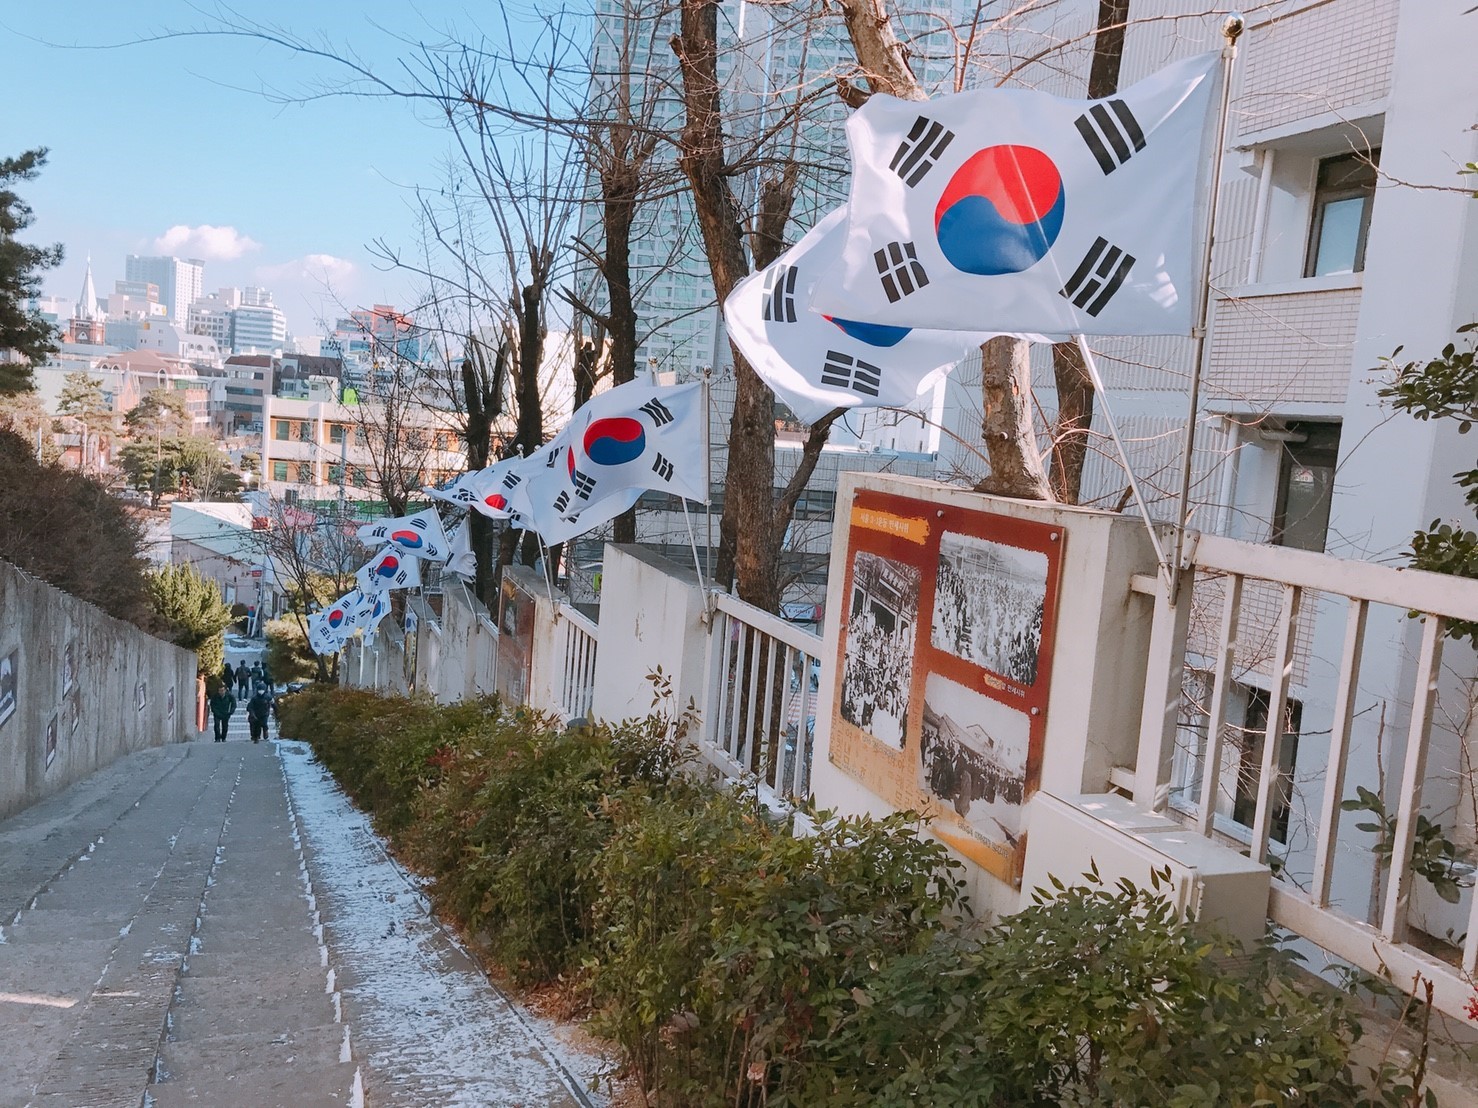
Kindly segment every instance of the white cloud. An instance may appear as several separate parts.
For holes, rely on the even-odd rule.
[[[332,286],[347,280],[356,273],[356,266],[350,261],[330,254],[312,253],[280,264],[257,267],[255,271],[257,278],[265,283],[288,280],[302,280]]]
[[[173,226],[153,241],[153,248],[161,253],[187,257],[196,257],[206,260],[235,260],[250,251],[260,249],[260,244],[230,226],[217,226],[206,224],[193,227],[181,224]]]

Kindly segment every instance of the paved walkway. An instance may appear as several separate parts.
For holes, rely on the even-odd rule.
[[[0,1108],[203,1105],[302,1108],[331,1105],[546,1105],[570,1108],[599,1102],[582,1091],[599,1061],[561,1048],[555,1030],[508,1004],[426,912],[424,900],[301,744],[247,742],[244,712],[237,712],[229,743],[198,741],[139,753],[0,824]]]

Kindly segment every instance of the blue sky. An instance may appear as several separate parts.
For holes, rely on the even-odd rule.
[[[398,100],[332,97],[287,104],[273,102],[269,90],[300,96],[343,77],[332,65],[253,38],[208,36],[138,42],[162,34],[216,26],[229,9],[184,0],[24,2],[0,10],[0,55],[6,58],[5,110],[0,115],[0,152],[9,156],[39,145],[51,150],[41,177],[20,187],[37,214],[28,239],[65,244],[67,260],[44,280],[47,293],[76,297],[89,252],[100,296],[123,277],[126,253],[169,253],[206,258],[205,288],[254,284],[271,288],[294,333],[313,334],[345,304],[412,303],[418,282],[377,262],[367,247],[376,238],[408,249],[417,243],[413,188],[437,185],[451,143],[427,112]],[[415,40],[437,39],[450,28],[462,39],[497,14],[494,5],[437,0],[261,0],[236,10],[242,15],[359,58],[392,76]],[[494,37],[503,35],[500,24],[482,28]]]

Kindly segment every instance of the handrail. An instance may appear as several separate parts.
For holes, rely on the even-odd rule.
[[[1370,602],[1442,615],[1449,620],[1478,621],[1478,582],[1418,569],[1349,560],[1296,548],[1253,544],[1220,536],[1202,535],[1195,546],[1193,560],[1196,567],[1281,583],[1315,591],[1330,591]]]
[[[773,614],[723,592],[713,592],[716,609],[736,617],[765,634],[777,639],[789,646],[815,656],[819,655],[822,644],[821,637],[805,630]]]

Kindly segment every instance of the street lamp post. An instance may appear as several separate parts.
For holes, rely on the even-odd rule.
[[[156,464],[153,472],[152,493],[152,507],[158,509],[160,496],[160,471],[162,467],[162,420],[161,399],[156,398]],[[160,369],[157,374],[158,384],[158,390],[162,393],[166,386],[167,377],[164,370]]]

